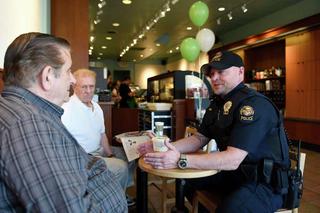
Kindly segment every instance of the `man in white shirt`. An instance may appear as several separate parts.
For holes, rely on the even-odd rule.
[[[127,188],[129,181],[129,176],[128,163],[122,148],[118,147],[111,147],[108,142],[105,132],[105,129],[103,112],[100,106],[92,100],[95,90],[96,76],[95,72],[85,69],[80,69],[73,73],[76,79],[76,83],[74,86],[74,94],[71,96],[69,101],[62,106],[64,113],[61,119],[63,123],[69,131],[77,140],[86,152],[98,156],[103,157],[109,170],[115,174],[124,190]],[[128,206],[135,204],[128,199]]]

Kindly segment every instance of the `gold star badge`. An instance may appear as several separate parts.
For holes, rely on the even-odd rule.
[[[232,102],[231,101],[227,101],[224,105],[223,107],[224,109],[224,115],[228,115],[229,114],[229,110],[230,110],[232,106]]]

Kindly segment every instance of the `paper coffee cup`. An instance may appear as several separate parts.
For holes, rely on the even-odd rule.
[[[152,137],[153,149],[156,152],[166,152],[168,149],[166,145],[165,144],[166,137],[154,137],[153,139]]]

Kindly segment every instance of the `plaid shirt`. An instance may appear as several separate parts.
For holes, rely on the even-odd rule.
[[[85,152],[63,125],[60,118],[63,113],[63,109],[35,95],[29,91],[19,87],[10,86],[4,89],[0,101],[0,212],[77,212],[127,212],[127,206],[124,193],[120,185],[111,172],[107,170],[104,161],[89,155]]]

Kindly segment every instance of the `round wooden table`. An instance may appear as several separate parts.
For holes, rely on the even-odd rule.
[[[184,199],[183,188],[185,184],[185,180],[183,179],[198,178],[205,177],[213,175],[217,173],[217,170],[211,170],[189,169],[154,169],[151,165],[146,163],[141,157],[138,162],[137,175],[137,212],[147,212],[147,173],[162,177],[172,178],[176,178],[176,208],[177,212],[183,212],[185,207],[184,206]]]

